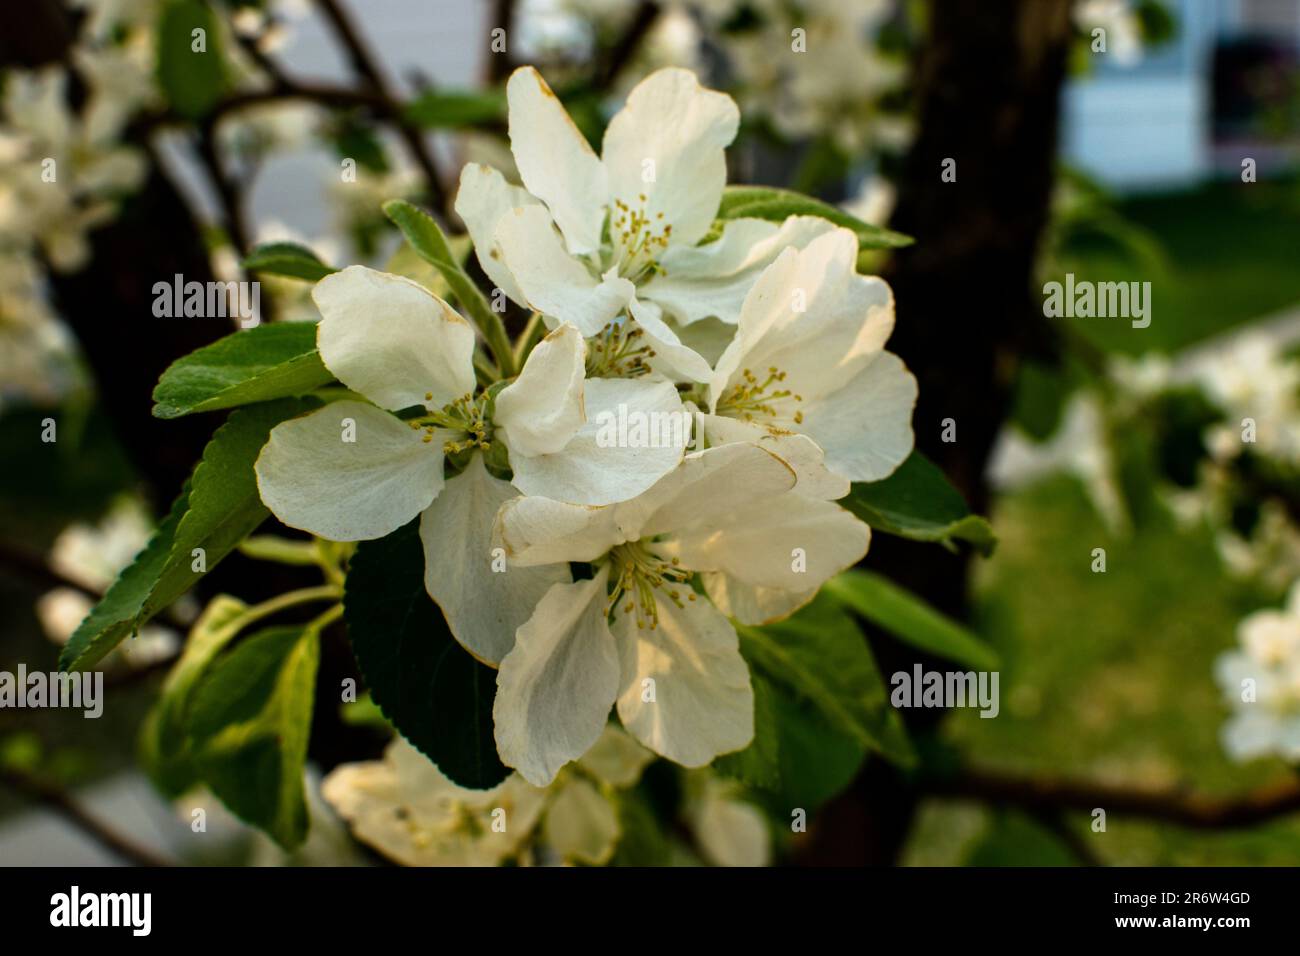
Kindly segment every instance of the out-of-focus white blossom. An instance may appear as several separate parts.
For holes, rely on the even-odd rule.
[[[1300,759],[1300,581],[1292,587],[1285,608],[1261,610],[1243,619],[1237,629],[1239,647],[1220,656],[1216,664],[1216,677],[1233,712],[1221,733],[1224,747],[1234,759],[1245,760],[1273,754],[1292,761]]]
[[[988,464],[988,479],[999,490],[1011,490],[1029,485],[1050,474],[1063,473],[1072,475],[1080,481],[1098,513],[1112,533],[1127,529],[1128,520],[1116,482],[1115,469],[1100,403],[1094,395],[1080,392],[1071,398],[1054,435],[1044,442],[1033,442],[1014,425],[1006,425],[999,435]]]

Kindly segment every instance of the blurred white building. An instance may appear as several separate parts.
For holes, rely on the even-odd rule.
[[[1188,186],[1208,177],[1218,168],[1238,168],[1242,143],[1216,143],[1213,135],[1215,54],[1225,44],[1251,39],[1293,51],[1300,47],[1300,0],[1166,0],[1177,22],[1177,37],[1129,62],[1116,55],[1113,42],[1108,54],[1094,54],[1091,73],[1068,83],[1062,107],[1062,152],[1065,160],[1121,192]],[[1270,157],[1256,157],[1264,167]]]

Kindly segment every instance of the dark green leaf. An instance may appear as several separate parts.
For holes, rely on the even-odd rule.
[[[719,219],[756,218],[780,223],[792,215],[816,216],[853,231],[858,237],[860,250],[899,248],[912,244],[914,240],[902,234],[869,224],[835,207],[816,199],[792,191],[762,186],[728,186],[725,191],[717,214]]]
[[[855,779],[870,749],[859,740],[838,731],[814,708],[805,701],[800,701],[788,690],[778,687],[773,698],[775,730],[779,740],[779,785],[772,793],[774,808],[782,819],[788,821],[791,809],[798,807],[811,810],[842,792]]]
[[[869,751],[860,735],[843,732],[831,724],[808,699],[768,677],[761,660],[750,660],[755,699],[755,739],[744,751],[719,757],[711,767],[715,772],[741,781],[762,794],[763,801],[782,817],[793,807],[815,808],[841,791],[854,779]]]
[[[824,586],[823,593],[905,642],[933,654],[967,665],[978,670],[994,670],[1000,665],[997,654],[966,628],[935,610],[915,595],[876,573],[855,569],[837,575]]]
[[[300,625],[267,629],[245,639],[209,666],[195,690],[186,723],[194,766],[202,778],[230,810],[245,821],[264,830],[286,849],[300,845],[306,837],[308,819],[303,783],[319,656],[319,634],[315,628]]]
[[[313,323],[287,322],[258,326],[236,332],[177,360],[163,374],[153,392],[155,417],[169,419],[193,413],[306,394],[333,381],[333,375],[323,366],[316,348],[316,327]]]
[[[234,412],[213,437],[186,488],[147,545],[72,635],[59,660],[63,670],[88,668],[157,613],[185,593],[270,514],[260,500],[252,466],[274,425],[320,405],[315,399],[305,398],[262,403]],[[202,549],[201,565],[194,549]]]
[[[187,591],[270,515],[261,500],[253,466],[271,431],[279,423],[319,407],[321,403],[309,397],[261,403],[235,411],[210,441],[192,479],[187,511],[177,529],[171,555],[141,613],[148,618]],[[202,549],[204,570],[195,570],[196,549]]]
[[[510,774],[497,755],[492,714],[497,672],[473,659],[453,638],[440,609],[429,597],[424,586],[424,554],[418,532],[419,518],[384,538],[360,543],[351,561],[344,597],[345,616],[353,649],[371,695],[387,719],[453,781],[467,788],[490,789]]]
[[[332,141],[340,159],[352,159],[362,168],[373,172],[386,173],[390,170],[390,165],[380,133],[373,123],[354,113],[341,115],[327,134]]]
[[[915,451],[894,473],[879,482],[854,483],[848,496],[839,503],[874,529],[916,540],[942,543],[951,549],[955,540],[965,540],[983,554],[991,554],[996,544],[996,539],[986,519],[972,513],[959,493],[948,481],[941,471],[919,452]]]
[[[243,261],[242,266],[250,271],[282,276],[315,282],[338,270],[321,261],[312,250],[300,244],[286,241],[262,243],[255,247]]]
[[[495,90],[481,92],[455,92],[431,91],[423,93],[408,104],[405,111],[407,119],[417,125],[427,128],[456,128],[505,122],[506,104],[503,92]]]
[[[672,860],[672,848],[649,802],[639,788],[616,790],[613,795],[620,827],[620,834],[615,855],[610,862],[611,866],[641,867],[670,865]]]
[[[1010,420],[1036,442],[1045,442],[1055,433],[1060,424],[1074,384],[1063,371],[1038,362],[1026,361],[1021,364],[1017,373]]]
[[[215,14],[203,0],[168,0],[163,9],[158,29],[157,48],[157,77],[159,85],[171,106],[178,114],[191,119],[201,118],[221,99],[227,87],[219,24]],[[201,30],[203,50],[193,49],[198,43],[195,31]]]
[[[743,654],[774,683],[786,687],[813,707],[831,727],[898,764],[909,766],[915,762],[915,755],[897,712],[889,705],[887,689],[865,641],[852,619],[827,599],[818,599],[790,620],[762,627],[738,626]]]
[[[754,739],[746,749],[717,757],[712,766],[716,772],[741,781],[753,787],[771,791],[777,790],[781,781],[779,725],[777,718],[777,703],[774,698],[778,692],[762,672],[751,669],[751,681],[754,697]]]
[[[60,656],[59,665],[62,670],[84,669],[93,665],[138,628],[146,601],[163,570],[171,553],[176,530],[187,507],[190,487],[188,482],[145,547],[120,574],[105,594],[71,636]]]

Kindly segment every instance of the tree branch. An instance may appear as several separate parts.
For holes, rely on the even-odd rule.
[[[506,80],[515,65],[515,61],[509,52],[510,46],[510,33],[513,28],[514,15],[516,5],[515,0],[491,0],[491,12],[489,18],[489,36],[493,29],[499,28],[505,31],[507,37],[506,52],[498,53],[490,49],[486,60],[485,81],[491,87]]]
[[[61,789],[49,783],[12,769],[0,770],[0,784],[7,786],[51,810],[115,855],[137,866],[164,867],[170,863],[122,836],[88,813]]]
[[[1248,827],[1300,811],[1300,777],[1282,780],[1245,793],[1224,797],[1192,793],[1182,788],[1146,789],[1071,780],[1010,775],[987,770],[967,769],[952,777],[935,779],[922,788],[927,795],[973,799],[994,805],[1019,808],[1037,817],[1065,810],[1089,812],[1100,807],[1109,815],[1133,816],[1195,829],[1230,829]]]
[[[437,166],[419,128],[406,118],[397,99],[392,93],[351,19],[337,0],[317,0],[317,7],[330,24],[344,49],[352,69],[377,96],[377,105],[386,117],[390,119],[428,182],[431,201],[444,225],[448,201]]]
[[[609,89],[619,73],[648,33],[660,14],[659,4],[650,0],[641,0],[629,25],[596,66],[592,82],[595,88],[601,90]]]

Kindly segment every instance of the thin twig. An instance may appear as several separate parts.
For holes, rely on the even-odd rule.
[[[250,235],[243,209],[242,192],[233,179],[225,172],[217,144],[215,116],[210,116],[199,125],[197,147],[198,155],[212,183],[222,209],[222,226],[240,258],[250,251]]]
[[[1010,775],[968,768],[952,777],[933,780],[924,789],[928,795],[976,799],[993,805],[1016,807],[1035,815],[1070,810],[1089,812],[1099,807],[1109,815],[1133,816],[1198,829],[1227,829],[1248,827],[1300,811],[1300,778],[1286,779],[1242,794],[1220,797],[1192,793],[1184,789],[1145,789],[1082,781]]]
[[[659,4],[650,0],[641,0],[628,26],[597,64],[592,81],[594,87],[599,90],[608,90],[654,24],[660,13]]]
[[[139,846],[89,814],[75,801],[59,787],[13,769],[2,769],[0,773],[0,783],[47,807],[87,835],[113,854],[137,866],[156,867],[171,866],[169,862],[155,855],[152,851]]]
[[[420,129],[406,118],[397,99],[392,93],[355,25],[337,0],[316,0],[318,8],[330,24],[343,47],[352,70],[377,96],[385,115],[392,120],[399,134],[428,182],[430,198],[444,224],[448,201],[437,166]]]
[[[38,557],[13,547],[5,542],[0,542],[0,567],[14,571],[40,587],[49,589],[61,587],[73,589],[97,601],[103,596],[93,589],[55,570]]]

